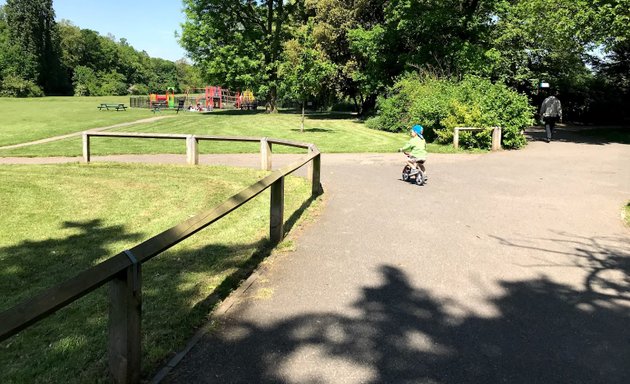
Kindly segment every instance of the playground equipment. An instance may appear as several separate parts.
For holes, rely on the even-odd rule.
[[[149,94],[149,108],[154,108],[160,106],[171,108],[175,108],[175,96],[173,87],[168,87],[165,95],[161,95],[157,94]]]
[[[246,90],[238,98],[236,108],[245,109],[256,109],[257,107],[257,101],[253,94],[254,93],[250,90]]]
[[[165,94],[157,94],[153,93],[148,96],[130,96],[130,106],[136,108],[147,108],[151,109],[160,108],[181,109],[180,101],[184,100],[184,109],[192,109],[206,111],[210,111],[214,109],[224,109],[228,108],[243,109],[257,109],[257,100],[251,90],[245,90],[243,93],[230,91],[231,90],[218,86],[207,86],[203,88],[191,88],[187,90],[183,96],[176,96],[173,87],[168,87]]]
[[[234,108],[239,109],[256,109],[257,105],[256,98],[251,90],[247,90],[242,93],[232,91],[228,89],[217,86],[208,86],[204,88],[195,88],[187,90],[185,97],[188,105],[195,107],[200,107],[207,110],[216,109]]]

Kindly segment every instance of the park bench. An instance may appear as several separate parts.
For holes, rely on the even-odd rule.
[[[178,114],[179,111],[184,109],[185,99],[179,99],[178,101],[178,105],[176,110],[176,114]]]
[[[102,109],[109,110],[114,110],[118,111],[122,110],[126,111],[126,106],[122,103],[101,103],[98,107],[99,110],[104,110]]]
[[[459,146],[459,131],[470,131],[481,130],[492,129],[492,151],[501,150],[501,127],[486,128],[468,127],[455,127],[453,134],[453,145],[456,150]]]

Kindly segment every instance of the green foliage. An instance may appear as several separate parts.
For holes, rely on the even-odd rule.
[[[44,95],[43,90],[32,81],[27,80],[15,75],[6,75],[0,84],[0,96],[5,97],[40,97]]]
[[[73,77],[72,79],[74,87],[75,92],[75,96],[82,96],[99,95],[99,90],[98,79],[93,69],[85,66],[79,66],[75,68]]]
[[[196,61],[201,68],[204,79],[210,83],[236,89],[252,88],[268,100],[272,111],[276,108],[278,82],[278,68],[284,42],[290,40],[290,30],[302,8],[302,1],[290,2],[271,0],[258,1],[242,0],[185,0],[184,3],[187,20],[182,27],[181,43],[188,51],[191,58]]]
[[[162,92],[168,87],[174,87],[177,92],[182,92],[189,87],[201,85],[199,72],[183,59],[176,63],[158,58],[151,58],[144,52],[139,52],[129,45],[125,38],[118,40],[113,36],[102,36],[94,31],[80,28],[65,20],[55,24],[51,2],[44,0],[21,0],[8,2],[6,7],[0,7],[0,84],[5,83],[1,80],[9,75],[8,84],[12,85],[11,89],[4,90],[3,95],[15,95],[19,89],[25,89],[15,79],[29,81],[44,89],[47,94],[104,95],[125,95],[132,84],[143,86],[133,88],[136,92],[140,89],[147,91]]]
[[[127,90],[127,85],[125,82],[125,78],[122,74],[115,72],[109,72],[111,73],[106,73],[101,76],[100,81],[101,85],[100,90],[100,95],[125,95],[129,92]]]
[[[533,123],[533,108],[529,106],[527,98],[502,84],[475,77],[467,77],[460,81],[443,80],[427,75],[412,74],[402,77],[389,91],[387,97],[378,98],[378,116],[368,121],[368,127],[395,132],[405,132],[412,124],[422,124],[425,128],[427,137],[441,143],[447,144],[452,141],[453,127],[471,127],[488,128],[499,126],[503,128],[502,145],[506,148],[519,148],[526,143],[521,131]],[[468,148],[489,148],[491,141],[490,130],[479,133],[463,132],[459,139],[462,146]]]
[[[279,76],[283,79],[281,89],[285,97],[300,101],[303,107],[301,112],[304,116],[304,105],[309,97],[317,97],[327,85],[335,70],[334,66],[325,55],[316,45],[312,37],[312,26],[310,24],[301,29],[296,39],[290,40],[284,44],[283,61],[279,67]]]

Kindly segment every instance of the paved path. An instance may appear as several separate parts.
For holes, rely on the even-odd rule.
[[[630,234],[620,221],[621,206],[630,198],[630,145],[575,143],[567,136],[565,142],[533,142],[523,151],[507,151],[480,156],[430,156],[430,185],[419,187],[399,181],[400,155],[323,155],[323,180],[328,202],[319,219],[299,235],[297,251],[273,256],[259,276],[252,279],[219,310],[220,325],[204,336],[164,381],[173,383],[630,383]]]
[[[5,146],[0,146],[0,150],[18,148],[51,142],[73,137],[81,136],[84,132],[76,132],[69,134],[51,137],[35,141]],[[152,122],[166,118],[170,118],[175,116],[158,116],[134,121],[122,123],[110,126],[89,129],[89,131],[95,131],[93,132],[101,131],[128,126]]]
[[[630,145],[585,142],[574,136],[560,134],[560,140],[549,144],[535,140],[525,150],[476,155],[432,155],[427,165],[430,175],[429,184],[423,188],[400,181],[401,154],[323,155],[321,168],[327,203],[318,220],[297,235],[297,251],[273,255],[264,266],[219,308],[214,329],[202,337],[163,381],[175,383],[630,383],[630,231],[621,224],[621,208],[630,198]],[[202,161],[257,166],[258,156],[202,157]],[[163,156],[159,162],[184,162],[183,156]],[[128,157],[116,160],[145,161],[150,158]]]

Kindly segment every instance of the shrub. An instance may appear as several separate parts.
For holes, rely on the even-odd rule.
[[[0,96],[9,97],[40,97],[44,96],[43,90],[32,81],[24,79],[18,76],[12,75],[7,75],[2,81],[0,85]]]
[[[378,114],[375,118],[368,120],[367,124],[369,128],[398,132],[406,131],[412,125],[418,123],[424,125],[427,139],[445,143],[452,142],[453,128],[464,126],[486,128],[498,126],[503,128],[502,146],[506,148],[519,148],[526,143],[522,130],[533,123],[533,108],[529,106],[527,97],[516,92],[501,84],[494,84],[488,80],[476,77],[467,77],[460,81],[447,80],[419,74],[411,74],[403,77],[377,102]],[[459,143],[466,148],[489,148],[491,144],[491,129],[479,132],[462,132]]]
[[[127,94],[128,85],[125,82],[125,77],[121,74],[113,71],[108,73],[100,73],[100,79],[101,85],[99,91],[100,95],[114,95],[118,96]]]
[[[128,88],[127,92],[131,95],[148,95],[149,93],[149,89],[147,85],[143,84],[133,84],[132,86]]]

